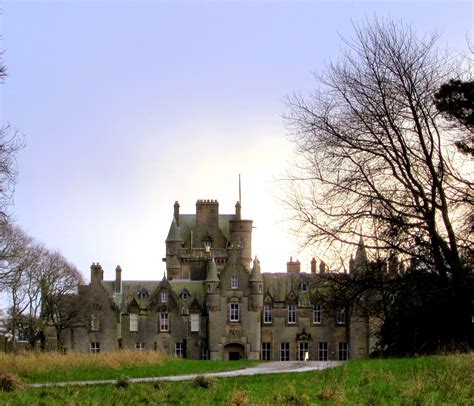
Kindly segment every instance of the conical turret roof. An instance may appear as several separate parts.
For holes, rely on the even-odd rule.
[[[173,216],[173,218],[168,235],[166,239],[166,242],[178,241],[182,241],[182,239],[180,235],[180,229],[177,224],[176,220]]]
[[[253,266],[251,272],[249,281],[252,282],[259,282],[263,281],[262,274],[261,276],[260,262],[257,257],[256,255],[253,262]]]
[[[208,268],[206,282],[219,282],[219,280],[217,270],[217,266],[213,257],[209,262],[208,264]]]
[[[362,237],[360,237],[359,243],[356,252],[353,264],[354,269],[356,269],[360,266],[368,264],[368,259],[364,242]]]

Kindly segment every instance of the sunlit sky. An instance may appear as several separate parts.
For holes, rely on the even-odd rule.
[[[324,68],[324,64],[339,56],[343,38],[352,36],[352,22],[389,17],[411,23],[420,34],[437,30],[442,33],[440,45],[464,52],[468,35],[472,37],[473,2],[446,1],[361,2],[353,1],[244,2],[190,1],[35,1],[29,2],[3,1],[1,7],[2,46],[9,76],[1,87],[1,119],[23,135],[26,147],[18,154],[18,177],[12,213],[17,225],[51,249],[56,249],[78,267],[87,280],[91,262],[101,262],[107,279],[113,279],[115,266],[121,264],[124,279],[154,279],[163,277],[164,242],[171,222],[174,200],[180,201],[181,213],[194,213],[196,199],[218,199],[221,213],[233,213],[238,196],[238,173],[242,176],[242,217],[254,220],[253,254],[259,257],[263,272],[283,272],[290,255],[301,260],[308,270],[310,256],[322,257],[321,252],[298,252],[296,238],[288,232],[287,213],[277,199],[284,192],[278,180],[295,159],[282,118],[286,111],[284,98],[295,91],[306,93],[315,85],[312,73]]]

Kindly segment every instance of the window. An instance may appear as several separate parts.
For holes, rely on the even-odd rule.
[[[327,342],[319,342],[318,349],[318,360],[321,361],[327,361],[328,359],[328,346]]]
[[[272,309],[271,305],[264,305],[264,321],[263,319],[264,324],[268,324],[272,323]]]
[[[144,351],[145,349],[145,342],[136,342],[135,345],[135,350],[138,351]]]
[[[238,276],[236,275],[232,275],[231,278],[231,288],[233,289],[237,289],[238,287]]]
[[[138,331],[138,314],[136,313],[132,313],[129,315],[130,321],[130,332],[134,332]]]
[[[179,342],[175,344],[175,356],[178,357],[183,357],[184,355],[184,347],[183,343]]]
[[[169,317],[168,313],[164,312],[161,312],[160,315],[159,331],[160,331],[164,332],[169,331]]]
[[[191,316],[191,332],[199,332],[200,330],[200,315],[196,313],[193,313],[189,316]]]
[[[261,360],[266,361],[270,361],[271,359],[271,343],[269,342],[262,342],[261,345]]]
[[[241,237],[239,241],[239,247],[241,248],[245,248],[245,242],[244,238]]]
[[[209,283],[207,286],[207,293],[210,293],[211,291],[211,286]]]
[[[235,321],[233,322],[239,321],[239,304],[235,304],[234,303],[230,304],[230,321]]]
[[[338,358],[340,361],[344,361],[348,359],[348,343],[346,342],[340,342],[339,345]]]
[[[289,343],[287,342],[282,342],[280,345],[280,361],[289,361]]]
[[[346,323],[345,310],[343,309],[338,313],[337,318],[337,324],[344,324]]]
[[[90,352],[93,353],[99,353],[100,351],[100,342],[91,342],[90,345]]]
[[[321,307],[319,304],[315,304],[313,310],[313,323],[316,324],[321,324]]]
[[[288,324],[292,324],[296,323],[296,305],[292,304],[290,305],[288,305]]]
[[[309,359],[309,343],[307,342],[299,342],[298,360],[301,361],[305,361]]]
[[[138,295],[139,299],[143,300],[148,298],[149,295],[147,290],[144,288],[143,288],[139,291]]]
[[[185,289],[184,289],[182,293],[182,299],[184,300],[188,300],[188,299],[190,295],[189,291]]]
[[[98,331],[100,326],[99,322],[99,318],[98,314],[93,313],[92,315],[91,313],[90,323],[90,327],[91,331]]]
[[[181,309],[181,315],[188,315],[189,313],[189,309],[185,306],[184,305]]]
[[[163,303],[169,302],[168,301],[168,291],[164,290],[162,290],[160,296],[162,304]]]
[[[301,283],[301,291],[303,292],[307,292],[308,290],[308,286],[307,281],[306,283],[305,281]]]

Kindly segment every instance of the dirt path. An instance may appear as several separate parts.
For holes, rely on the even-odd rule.
[[[336,367],[341,365],[345,362],[337,361],[291,361],[289,362],[269,362],[253,367],[237,370],[222,372],[185,375],[138,378],[130,378],[129,382],[133,383],[142,382],[171,381],[180,381],[191,380],[198,376],[203,376],[216,378],[220,378],[255,375],[262,374],[304,372],[315,370],[321,370]],[[40,383],[27,385],[30,387],[69,386],[78,386],[108,384],[114,384],[118,381],[114,379],[112,380],[76,381],[49,383]]]

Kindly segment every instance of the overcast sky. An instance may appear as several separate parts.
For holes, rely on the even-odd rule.
[[[1,18],[3,55],[9,74],[1,90],[1,114],[3,125],[10,124],[24,137],[26,146],[18,156],[19,175],[12,212],[16,221],[27,233],[64,254],[88,279],[90,263],[101,262],[107,279],[113,278],[115,266],[121,264],[124,279],[154,279],[163,277],[164,242],[171,222],[174,200],[180,201],[182,213],[194,213],[196,199],[219,199],[221,213],[233,213],[238,196],[238,174],[242,173],[242,215],[255,221],[253,253],[259,256],[263,272],[283,272],[290,254],[308,264],[310,255],[323,256],[316,252],[299,253],[283,219],[288,216],[276,199],[282,192],[279,179],[294,158],[281,116],[287,111],[283,99],[294,91],[309,92],[314,85],[312,73],[324,68],[324,63],[339,56],[343,37],[352,37],[352,22],[389,17],[412,24],[420,34],[437,30],[443,33],[440,44],[464,52],[468,35],[472,37],[473,3],[452,1],[370,2],[331,1],[282,2],[120,1],[3,1]]]

